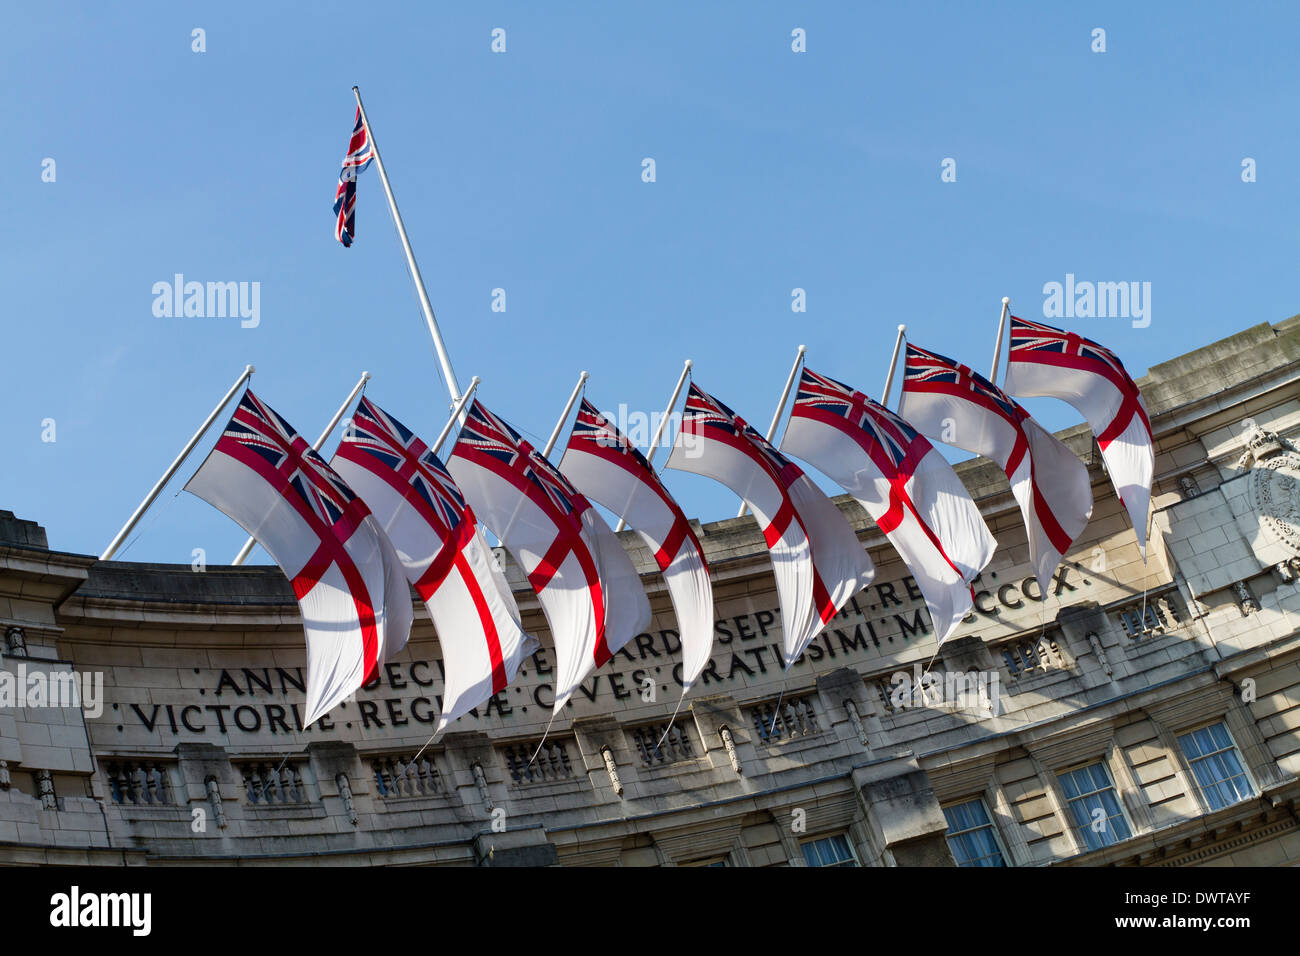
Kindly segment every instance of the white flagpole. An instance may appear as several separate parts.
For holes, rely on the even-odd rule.
[[[548,458],[558,440],[561,431],[589,376],[588,371],[582,371],[561,415],[541,454],[544,458]],[[519,499],[510,519],[506,524],[500,535],[496,535],[498,542],[504,542],[509,536],[514,522],[517,518],[523,506],[523,498]]]
[[[469,400],[481,381],[480,376],[474,376],[471,380],[470,384],[463,396],[452,406],[452,412],[450,418],[438,436],[432,447],[432,451],[436,455],[452,429],[460,417]]]
[[[363,372],[359,380],[320,435],[312,447],[315,451],[319,451],[322,446],[346,412],[348,408],[367,383],[370,377],[370,372]],[[256,539],[251,535],[232,562],[233,566],[241,565],[256,545]]]
[[[897,335],[881,400],[881,405],[887,408],[891,391],[897,363],[905,336],[906,324],[899,324],[897,328]]]
[[[770,443],[773,439],[785,408],[790,393],[807,349],[806,345],[801,344],[798,348],[796,358],[786,382],[765,438]],[[738,518],[744,516],[748,510],[748,505],[742,501],[742,505],[736,516]]]
[[[254,366],[248,365],[175,459],[101,555],[100,560],[110,560],[126,538],[156,499],[163,488],[180,467],[204,434],[238,390],[251,376],[255,371]]]
[[[998,371],[1009,309],[1009,297],[1003,296],[1002,301],[1002,306],[991,370],[989,380],[993,385],[997,386]]]
[[[580,373],[579,378],[557,423],[542,453],[543,457],[548,458],[555,445],[572,409],[578,398],[585,383],[589,377],[589,372],[585,370]]]
[[[647,453],[647,463],[652,465],[658,450],[660,442],[670,416],[675,406],[682,388],[693,366],[692,360],[687,359],[654,435],[650,443]],[[621,532],[626,526],[626,522],[621,515],[614,532]]]
[[[461,393],[418,266],[381,157],[357,85],[353,89],[370,146],[374,154],[375,164],[386,194],[391,214],[402,244],[408,268],[416,288],[417,294],[436,352],[450,397],[453,403],[459,399]]]

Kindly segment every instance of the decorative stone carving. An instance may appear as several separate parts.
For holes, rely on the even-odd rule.
[[[1197,497],[1200,493],[1200,489],[1194,478],[1190,474],[1181,476],[1178,480],[1181,492],[1184,499]]]
[[[1300,555],[1300,454],[1285,452],[1256,463],[1252,470],[1251,489],[1254,504],[1262,524],[1273,539],[1283,544],[1295,554]]]
[[[11,786],[11,775],[8,766],[7,761],[0,760],[0,790],[8,791]]]
[[[215,776],[208,776],[205,782],[205,787],[214,818],[219,829],[227,829],[227,822],[219,783]]]
[[[1242,423],[1247,429],[1246,448],[1236,464],[1238,468],[1259,464],[1287,451],[1296,452],[1297,448],[1292,442],[1275,432],[1265,430],[1249,418]]]
[[[472,771],[479,794],[481,799],[489,811],[495,809],[493,805],[490,793],[483,769],[480,762],[476,761],[470,766]]]
[[[1234,591],[1244,617],[1260,610],[1260,605],[1245,582],[1239,581],[1233,585]]]
[[[618,796],[623,797],[624,789],[619,777],[615,760],[611,748],[605,746],[601,748],[601,755],[611,783],[611,787]]]
[[[341,798],[350,823],[354,826],[358,824],[358,817],[349,781],[347,775],[341,772],[336,775],[335,782]]]
[[[1090,646],[1093,652],[1107,677],[1111,677],[1113,672],[1112,667],[1096,632],[1089,631],[1086,636]]]
[[[869,738],[853,700],[849,699],[844,701],[844,706],[852,726],[860,742],[865,748],[870,749]]]
[[[1288,584],[1294,583],[1295,579],[1295,573],[1290,563],[1286,561],[1281,561],[1274,566],[1283,583]]]
[[[1247,431],[1246,449],[1237,461],[1237,468],[1249,466],[1249,496],[1265,539],[1300,557],[1300,450],[1289,440],[1274,432],[1265,430],[1248,418],[1242,424]],[[1290,583],[1283,568],[1277,564],[1275,555],[1270,557],[1285,583]]]
[[[41,769],[36,772],[35,777],[38,789],[38,793],[42,809],[49,810],[57,810],[58,806],[51,771],[47,769]]]
[[[6,629],[5,635],[6,653],[15,656],[27,656],[27,651],[25,640],[25,633],[23,628],[15,625]]]
[[[739,775],[743,774],[741,764],[739,760],[732,733],[728,726],[723,726],[720,730],[720,736],[734,771]]]

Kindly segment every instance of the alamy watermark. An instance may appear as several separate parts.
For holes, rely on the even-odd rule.
[[[0,710],[8,708],[83,708],[86,718],[97,719],[104,713],[104,676],[102,672],[80,672],[39,668],[29,669],[27,664],[20,662],[13,672],[0,667]]]
[[[625,403],[620,403],[617,412],[601,411],[602,415],[623,434],[632,445],[648,453],[652,439],[659,433],[659,448],[671,446],[680,432],[683,418],[682,413],[675,411],[666,416],[660,411],[650,412],[632,409]],[[680,442],[683,454],[689,458],[697,458],[703,451],[703,438],[691,433],[680,433]]]
[[[82,892],[78,885],[72,885],[67,893],[57,893],[51,896],[49,923],[54,928],[129,928],[135,937],[149,936],[151,932],[152,894],[147,892]]]
[[[184,274],[176,273],[171,282],[159,281],[152,285],[153,303],[152,310],[154,317],[180,317],[213,318],[238,317],[242,328],[256,328],[260,323],[260,281],[197,282],[185,281]]]
[[[910,672],[900,670],[890,676],[890,705],[896,710],[915,708],[942,708],[972,713],[985,717],[995,716],[1001,712],[1000,693],[1000,675],[998,671],[947,672],[940,674],[926,672],[918,661]]]
[[[1067,273],[1064,283],[1049,280],[1043,287],[1044,300],[1043,311],[1044,318],[1131,318],[1133,328],[1146,328],[1151,323],[1151,282],[1126,281],[1108,282],[1076,281],[1074,273]]]

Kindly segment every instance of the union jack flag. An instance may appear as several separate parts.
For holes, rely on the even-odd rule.
[[[1003,468],[1020,506],[1029,538],[1030,556],[1041,587],[1046,588],[1053,571],[1086,525],[1092,509],[1092,494],[1087,469],[1074,453],[1032,419],[1028,412],[1002,390],[961,363],[908,344],[902,410],[929,435],[993,460]],[[965,421],[969,427],[959,428],[957,422]]]
[[[242,446],[263,458],[280,476],[286,493],[290,491],[327,527],[334,528],[347,516],[353,526],[370,513],[343,480],[315,450],[276,412],[246,389],[235,413],[217,445],[217,449],[228,453],[233,445]]]
[[[710,431],[739,440],[741,445],[748,445],[760,455],[758,461],[777,483],[783,488],[803,474],[802,470],[774,447],[756,430],[724,403],[704,392],[691,382],[681,427],[684,433],[705,435]]]
[[[440,534],[447,535],[459,525],[466,513],[466,505],[463,495],[439,458],[409,428],[364,397],[353,416],[351,437],[347,444],[349,453],[359,451],[374,457],[387,466],[418,495],[424,506],[424,515]]]
[[[185,487],[222,511],[252,533],[290,579],[308,642],[307,725],[370,679],[387,655],[401,649],[408,637],[412,613],[409,592],[396,584],[400,581],[400,559],[367,506],[340,475],[270,406],[247,389],[209,456]]]
[[[1074,333],[1011,316],[1011,360],[1033,360],[1034,353],[1052,353],[1079,358],[1097,365],[1094,370],[1114,380],[1116,375],[1125,379],[1129,378],[1121,360],[1110,350],[1093,341]]]
[[[680,508],[648,461],[632,442],[589,401],[583,398],[567,448],[576,452],[583,452],[617,464],[638,481],[649,486],[672,517],[672,524],[655,550],[654,556],[662,572],[666,570],[687,540],[693,544],[707,573],[702,547]],[[611,500],[584,484],[592,498],[606,504]],[[618,492],[606,487],[607,494],[617,498]],[[565,465],[570,461],[566,452]]]
[[[714,478],[735,492],[753,511],[773,559],[783,626],[783,649],[787,669],[846,601],[869,582],[875,570],[853,529],[833,502],[791,461],[731,409],[691,383],[682,424],[668,466]]]
[[[589,505],[585,498],[528,442],[506,422],[483,407],[476,400],[471,407],[457,442],[499,460],[510,469],[518,473],[543,494],[558,516],[577,528],[581,527],[579,516]]]
[[[970,582],[992,555],[994,542],[967,491],[950,466],[913,425],[851,387],[805,367],[782,448],[819,468],[856,498],[905,560],[925,598],[941,641],[947,637],[971,608]]]
[[[608,451],[613,451],[629,458],[639,472],[643,473],[643,480],[649,481],[659,488],[663,488],[662,482],[648,461],[635,445],[585,397],[582,402],[571,433],[570,447],[586,442]]]
[[[842,418],[851,428],[841,429],[853,437],[885,475],[910,477],[916,465],[932,447],[929,441],[899,416],[852,387],[804,367],[792,414],[797,415],[814,410]]]
[[[1139,417],[1150,437],[1151,431],[1148,415],[1140,400],[1140,392],[1118,356],[1100,344],[1076,334],[1011,316],[1011,341],[1008,362],[1041,364],[1087,372],[1103,377],[1117,389],[1122,397],[1122,403],[1115,415],[1111,426],[1098,434],[1099,445],[1104,449],[1114,437],[1121,433],[1135,415]]]
[[[358,105],[354,127],[349,143],[348,152],[343,161],[333,209],[336,215],[336,237],[346,248],[352,244],[355,234],[356,179],[358,175],[368,167],[374,157],[374,151]]]
[[[904,388],[916,391],[936,391],[958,395],[995,413],[1017,429],[1029,416],[1028,412],[996,386],[967,366],[937,353],[926,350],[907,343]]]
[[[541,602],[557,642],[562,674],[585,674],[590,660],[600,667],[612,654],[607,636],[607,601],[595,547],[587,537],[584,519],[600,521],[587,500],[508,424],[474,399],[449,461],[449,469],[467,493],[467,499],[528,572],[528,581]],[[556,708],[563,706],[578,684],[572,683],[556,687]],[[515,521],[526,501],[532,506],[528,520]],[[585,589],[589,600],[576,602],[571,598]]]

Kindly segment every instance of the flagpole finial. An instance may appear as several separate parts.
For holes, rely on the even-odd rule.
[[[255,366],[251,364],[246,366],[245,372],[250,375],[255,372]]]
[[[449,408],[458,415],[460,406],[467,401],[468,397],[473,393],[481,382],[481,378],[476,375],[471,378],[469,385],[463,394],[455,400],[449,403]]]
[[[359,91],[359,87],[355,84],[351,89],[355,92]]]
[[[1002,303],[1004,306],[1009,305],[1010,300],[1009,297],[1005,296],[1002,299]]]
[[[693,367],[693,360],[687,359],[684,364],[684,367],[689,370]]]
[[[363,371],[361,378],[363,383],[368,382],[371,378],[371,374],[367,371]]]
[[[585,381],[590,378],[589,371],[583,370],[580,374],[580,380]]]
[[[807,345],[801,344],[798,348],[798,353],[802,355],[807,352]]]
[[[900,334],[905,332],[907,327],[906,324],[902,324],[900,323],[897,328],[897,330]]]

